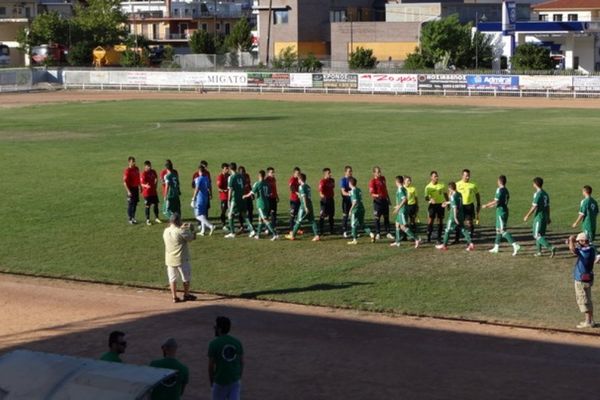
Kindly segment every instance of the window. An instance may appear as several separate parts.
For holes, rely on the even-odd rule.
[[[207,24],[205,23],[202,24],[202,29],[203,31],[207,31]]]
[[[563,18],[562,14],[554,14],[553,17],[553,21],[558,22],[562,22]]]
[[[539,17],[539,21],[548,21],[548,15],[546,14],[540,14]]]
[[[230,25],[229,23],[225,23],[225,34],[228,35],[230,34]]]
[[[6,8],[4,7],[0,7],[0,15],[6,15]]]
[[[189,13],[189,9],[185,8],[187,9],[184,9],[184,14],[186,17]]]
[[[176,16],[178,15],[178,11],[180,11],[176,8],[174,9],[173,10],[173,15]]]
[[[218,32],[221,28],[221,25],[222,24],[218,23],[216,25],[216,29]]]
[[[579,58],[580,57],[576,56],[574,57],[573,58],[573,70],[578,70],[579,68]]]
[[[578,14],[568,14],[568,21],[578,21]]]
[[[278,11],[274,11],[274,19],[273,23],[274,25],[283,24],[287,24],[288,22],[288,11],[286,10],[276,10]]]
[[[347,19],[345,10],[331,10],[330,13],[330,22],[345,22]]]

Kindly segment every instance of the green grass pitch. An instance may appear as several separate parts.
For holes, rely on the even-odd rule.
[[[570,328],[579,320],[571,279],[572,260],[562,243],[577,215],[582,184],[599,188],[595,151],[600,145],[597,110],[521,109],[403,106],[398,105],[248,101],[176,101],[168,100],[60,104],[0,110],[0,167],[3,191],[0,238],[0,270],[164,287],[167,283],[163,263],[162,226],[127,225],[125,198],[121,178],[129,154],[136,156],[139,166],[147,158],[159,169],[166,158],[171,158],[182,177],[184,218],[192,218],[190,178],[200,159],[208,159],[210,172],[216,177],[221,162],[235,161],[245,166],[254,178],[258,169],[275,166],[279,182],[281,223],[287,224],[287,179],[296,164],[304,170],[312,187],[316,189],[322,167],[332,167],[337,184],[345,164],[353,165],[359,186],[366,192],[372,166],[380,164],[393,194],[393,177],[398,174],[411,174],[421,196],[430,170],[438,170],[444,182],[459,179],[461,169],[470,168],[486,202],[493,197],[497,175],[506,173],[511,197],[509,225],[526,246],[523,254],[513,258],[505,241],[499,255],[488,254],[492,239],[493,210],[483,210],[475,254],[466,253],[462,245],[440,254],[429,244],[415,251],[406,241],[400,249],[389,247],[385,241],[372,246],[364,236],[357,247],[349,247],[343,238],[326,236],[322,242],[255,241],[242,237],[226,242],[218,230],[212,238],[200,238],[193,243],[193,289],[240,296],[381,311],[472,318]],[[552,207],[551,238],[562,246],[557,259],[534,259],[529,224],[521,222],[532,197],[531,179],[537,175],[544,176]],[[215,218],[218,206],[214,199],[211,214]],[[341,217],[339,196],[336,201],[337,217]],[[420,221],[425,222],[425,207],[421,207]],[[370,222],[370,202],[366,201],[367,218]],[[138,207],[138,220],[143,220],[143,209]]]

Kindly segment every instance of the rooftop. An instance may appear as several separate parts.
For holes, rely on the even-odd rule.
[[[589,10],[600,9],[600,0],[553,0],[531,6],[535,10]]]

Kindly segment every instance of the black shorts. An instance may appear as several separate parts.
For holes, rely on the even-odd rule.
[[[127,195],[128,204],[137,204],[139,201],[139,187],[135,187],[133,188],[129,188],[130,192],[131,192],[131,196]]]
[[[408,216],[414,219],[416,216],[418,212],[418,205],[416,204],[412,204],[414,205],[407,205]]]
[[[222,211],[228,209],[228,201],[226,200],[220,200],[220,206]]]
[[[335,212],[335,208],[334,199],[332,198],[321,198],[320,203],[320,216],[323,217],[333,217]]]
[[[272,214],[277,214],[278,207],[277,206],[278,204],[277,199],[269,199],[269,213]]]
[[[463,209],[464,217],[465,220],[473,220],[475,217],[475,206],[474,204],[470,204],[468,205],[463,205]]]
[[[290,201],[290,215],[294,217],[297,216],[301,204],[300,200],[295,200],[297,201],[291,200]]]
[[[146,206],[154,205],[154,204],[158,205],[159,204],[159,200],[157,195],[152,196],[144,197],[144,202]]]
[[[428,208],[428,215],[431,220],[437,219],[441,220],[440,221],[444,219],[445,211],[444,206],[443,208],[441,204],[430,204]]]
[[[385,200],[374,200],[373,203],[373,209],[374,215],[378,218],[382,216],[387,215],[389,216],[389,202],[386,198]]]
[[[351,198],[350,196],[342,196],[342,212],[344,215],[348,215],[349,213],[349,211],[352,205]]]

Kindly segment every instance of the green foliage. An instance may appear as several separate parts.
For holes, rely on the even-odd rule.
[[[121,66],[128,68],[142,67],[148,65],[148,53],[146,49],[140,48],[137,52],[132,48],[128,48],[122,55],[120,61]]]
[[[377,63],[377,58],[373,54],[373,49],[365,49],[359,46],[356,51],[351,54],[349,62],[349,67],[352,69],[371,69],[375,67]]]
[[[409,54],[404,62],[403,67],[404,69],[413,71],[418,70],[426,69],[427,67],[425,59],[420,52],[418,48],[416,48],[414,53]]]
[[[285,70],[291,70],[297,67],[298,57],[294,47],[292,46],[288,46],[280,51],[278,56],[273,58],[272,63],[273,68]]]
[[[512,68],[518,70],[549,70],[553,68],[552,61],[550,57],[550,53],[548,49],[531,43],[527,43],[520,45],[516,48],[515,53],[511,60]]]
[[[216,49],[215,36],[203,30],[197,30],[190,36],[189,43],[192,53],[197,54],[216,54]]]
[[[67,61],[70,65],[75,66],[91,66],[93,61],[93,50],[96,46],[91,43],[85,41],[81,41],[76,43],[71,46],[67,55]]]
[[[68,44],[69,24],[67,20],[61,18],[60,14],[54,11],[41,14],[34,19],[31,24],[29,35],[26,34],[26,29],[24,28],[19,32],[18,37],[19,47],[22,49],[27,49],[34,46],[45,44],[51,44],[56,43],[65,45]]]
[[[323,63],[319,60],[317,58],[313,53],[309,53],[306,57],[306,58],[299,60],[299,68],[301,71],[310,72],[316,72],[321,70],[323,66]]]
[[[246,18],[242,18],[236,23],[230,33],[225,39],[225,44],[228,48],[228,49],[239,53],[242,52],[249,51],[252,45],[251,27]]]
[[[170,45],[166,45],[163,50],[163,61],[170,62],[172,62],[174,58],[174,53],[175,55],[174,48]]]
[[[104,46],[117,44],[121,42],[127,33],[125,26],[128,18],[121,12],[120,5],[120,0],[89,0],[85,6],[78,2],[75,8],[75,16],[73,20],[76,25],[80,27],[84,38],[94,44]]]

